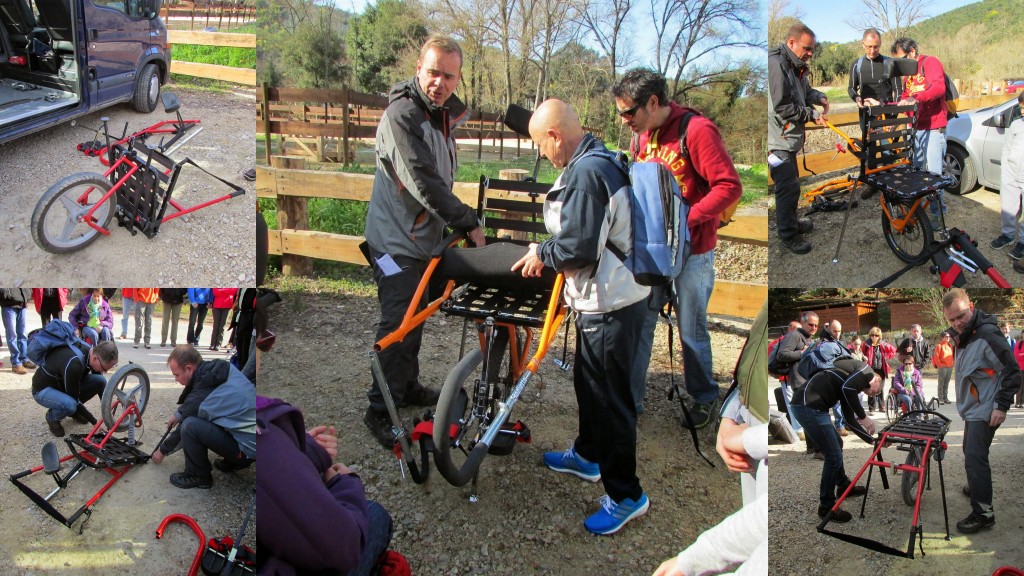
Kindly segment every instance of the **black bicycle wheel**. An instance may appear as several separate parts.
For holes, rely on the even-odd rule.
[[[101,233],[84,222],[84,217],[95,206],[111,188],[111,182],[99,174],[82,172],[70,175],[50,187],[38,201],[31,218],[31,232],[34,240],[39,247],[51,253],[70,253],[86,247],[100,237]],[[92,217],[100,227],[107,228],[115,210],[115,195],[111,194],[107,200],[97,207]]]
[[[507,394],[507,384],[507,362],[508,334],[503,328],[496,328],[488,354],[488,374],[484,382],[484,375],[477,370],[483,363],[483,352],[476,348],[465,355],[447,375],[440,394],[434,418],[433,435],[435,450],[435,463],[441,475],[454,486],[464,486],[475,475],[485,453],[481,451],[473,452],[477,442],[484,435],[497,411],[497,405]]]
[[[902,475],[902,496],[906,505],[910,506],[914,506],[917,494],[917,486],[919,479],[919,474],[911,471],[904,471]],[[920,466],[921,448],[915,447],[908,451],[905,464],[909,466]]]
[[[899,406],[898,399],[895,394],[888,394],[886,400],[886,405],[885,410],[887,422],[891,423],[897,419],[899,415]]]
[[[907,223],[903,230],[898,232],[894,230],[889,218],[884,211],[881,215],[883,234],[890,249],[902,261],[908,263],[919,263],[925,256],[933,241],[933,232],[931,223],[923,209],[918,209]],[[910,207],[906,204],[891,202],[885,199],[884,203],[893,220],[904,218]]]
[[[116,371],[110,378],[103,392],[101,402],[101,411],[104,422],[108,429],[113,428],[118,419],[133,401],[137,404],[140,416],[144,412],[150,393],[150,382],[147,372],[139,364],[129,363]],[[121,432],[128,429],[128,417],[115,430]]]

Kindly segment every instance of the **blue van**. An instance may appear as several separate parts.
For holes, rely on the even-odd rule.
[[[136,110],[146,113],[153,111],[159,100],[161,86],[168,81],[171,57],[166,28],[159,14],[161,0],[0,0],[0,144],[120,102],[131,102]]]

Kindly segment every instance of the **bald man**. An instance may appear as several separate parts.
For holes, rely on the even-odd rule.
[[[630,271],[608,247],[612,243],[624,254],[631,250],[630,208],[627,173],[599,139],[584,132],[574,111],[565,103],[555,99],[543,102],[533,114],[528,131],[541,152],[555,166],[564,169],[545,199],[544,222],[552,237],[540,244],[530,244],[525,256],[512,267],[526,276],[539,276],[545,266],[565,274],[565,302],[578,313],[574,370],[574,384],[579,410],[579,436],[566,452],[546,452],[544,462],[553,471],[571,474],[591,482],[602,481],[607,494],[601,499],[602,508],[584,520],[585,529],[595,534],[611,534],[648,510],[649,502],[636,474],[636,410],[629,378],[644,320],[649,288],[636,284]]]

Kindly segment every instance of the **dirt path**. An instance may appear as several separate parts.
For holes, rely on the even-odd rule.
[[[7,481],[0,483],[0,515],[4,520],[4,529],[0,531],[0,573],[13,575],[44,574],[66,575],[157,574],[184,574],[187,570],[197,549],[197,539],[185,525],[171,524],[160,541],[155,538],[155,530],[164,517],[174,512],[193,516],[208,537],[237,534],[255,483],[255,466],[229,477],[215,469],[212,490],[180,490],[169,483],[168,476],[185,468],[183,454],[177,451],[161,464],[148,463],[129,470],[96,504],[82,534],[57,523]],[[0,370],[0,401],[5,407],[5,421],[0,430],[0,468],[5,476],[41,465],[40,450],[45,442],[55,440],[62,457],[69,454],[68,445],[50,435],[44,421],[44,409],[31,398],[31,375],[12,374],[5,341],[1,356],[5,365]],[[151,380],[151,395],[145,411],[141,450],[151,453],[163,432],[163,423],[173,412],[182,387],[175,382],[165,363],[170,348],[133,349],[130,340],[118,340],[119,367],[133,361],[144,366]],[[104,471],[86,469],[50,502],[67,517],[103,486],[109,477]],[[44,495],[56,486],[52,480],[40,473],[25,482]],[[90,428],[67,419],[64,424],[68,433],[86,434]],[[33,311],[28,314],[29,330],[39,326],[39,317]],[[255,547],[255,523],[251,524],[246,543]],[[99,417],[99,399],[88,402],[88,408]],[[188,322],[179,324],[179,337],[183,339]],[[159,339],[159,319],[154,317],[155,339]],[[225,355],[203,351],[209,360]],[[61,473],[66,474],[71,464],[66,462]],[[120,313],[114,313],[119,331]]]
[[[1021,447],[1024,440],[1024,410],[1011,408],[1004,423],[997,432],[991,448],[996,526],[972,535],[960,534],[954,525],[970,513],[969,499],[961,494],[961,487],[966,483],[962,450],[963,422],[957,414],[954,403],[940,407],[940,412],[953,420],[945,439],[949,446],[942,463],[951,540],[946,541],[938,466],[933,460],[931,490],[923,493],[921,511],[924,534],[924,557],[917,548],[914,560],[892,557],[816,533],[818,490],[822,462],[804,453],[804,442],[788,445],[772,443],[770,450],[772,469],[769,497],[770,573],[783,575],[828,574],[834,576],[852,576],[864,574],[894,574],[924,576],[939,574],[991,574],[999,567],[1009,565],[1024,569],[1024,552],[1021,548],[1021,531],[1024,527],[1024,504],[1019,497],[1020,478],[1024,472]],[[847,524],[830,523],[828,529],[869,538],[906,551],[913,509],[904,504],[900,491],[901,476],[889,476],[890,490],[884,490],[876,470],[872,477],[864,518],[859,517],[861,498],[850,499],[842,506],[855,517]],[[853,478],[870,456],[872,447],[851,434],[845,438],[844,461],[847,474]],[[925,398],[936,397],[937,382],[935,375],[926,373],[924,380]],[[894,448],[883,449],[883,458],[902,463],[907,456]],[[885,414],[874,412],[873,417],[879,429],[886,425]],[[866,475],[858,484],[865,485]]]
[[[30,225],[33,208],[48,188],[68,175],[81,172],[102,173],[104,168],[97,158],[84,156],[75,149],[77,143],[94,139],[90,132],[65,124],[0,146],[0,214],[6,215],[0,232],[0,276],[8,286],[67,285],[157,285],[163,287],[197,285],[230,286],[255,284],[253,232],[256,201],[253,184],[244,180],[242,173],[255,164],[252,89],[224,94],[180,89],[173,86],[163,88],[179,96],[183,118],[199,118],[204,130],[173,155],[176,161],[188,156],[205,169],[245,189],[247,194],[167,222],[152,240],[140,234],[134,236],[111,220],[111,236],[98,238],[93,244],[73,254],[57,255],[42,250],[33,242]],[[173,197],[184,206],[193,206],[231,192],[228,187],[189,165],[183,169]],[[77,120],[80,126],[97,127],[101,116],[110,117],[109,128],[119,134],[127,122],[131,132],[169,118],[160,106],[149,115],[137,113],[129,105],[117,105]]]
[[[664,332],[657,337],[646,411],[639,420],[639,476],[651,500],[651,512],[613,537],[599,538],[585,532],[581,521],[597,507],[596,499],[603,493],[601,487],[552,474],[541,465],[541,454],[547,450],[563,450],[577,429],[576,406],[570,375],[557,369],[550,360],[561,357],[563,344],[560,335],[540,373],[541,379],[532,381],[511,417],[525,421],[533,432],[533,444],[519,444],[509,457],[489,456],[481,466],[478,503],[469,503],[470,488],[453,488],[434,469],[426,485],[400,479],[397,461],[376,443],[362,424],[369,378],[369,351],[379,313],[375,297],[346,294],[283,292],[284,303],[271,309],[271,327],[278,335],[278,345],[264,358],[259,393],[285,399],[304,410],[307,426],[330,422],[338,427],[340,446],[338,459],[360,473],[369,497],[382,503],[394,517],[396,530],[391,546],[409,558],[414,574],[647,574],[739,506],[738,480],[723,468],[714,451],[714,431],[701,433],[703,449],[718,465],[712,470],[695,453],[689,437],[678,424],[680,408],[664,399],[668,383]],[[461,321],[438,314],[427,323],[420,360],[425,383],[438,387],[457,358]],[[721,382],[732,368],[743,341],[740,330],[713,331],[715,375]],[[423,409],[402,411],[407,421]]]

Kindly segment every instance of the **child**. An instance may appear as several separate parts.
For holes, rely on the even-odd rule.
[[[896,372],[893,381],[893,385],[897,392],[903,414],[908,412],[913,405],[913,409],[924,409],[923,393],[921,373],[915,366],[913,356],[907,355],[902,362],[902,370]]]

